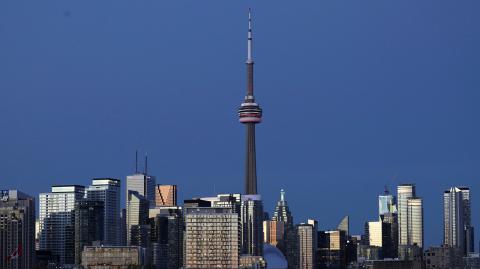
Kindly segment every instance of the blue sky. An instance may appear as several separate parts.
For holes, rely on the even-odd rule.
[[[51,184],[88,184],[91,178],[108,176],[123,179],[134,171],[134,155],[136,148],[149,155],[149,169],[159,183],[178,184],[181,199],[221,192],[243,191],[244,129],[238,122],[236,111],[245,93],[246,13],[249,6],[254,13],[255,94],[264,111],[264,122],[257,127],[257,154],[259,189],[265,200],[265,208],[272,211],[280,189],[285,188],[296,222],[316,217],[322,229],[332,228],[347,214],[351,216],[353,232],[361,233],[364,221],[376,219],[377,197],[387,183],[393,189],[399,182],[415,182],[425,204],[426,244],[440,244],[442,239],[442,192],[452,185],[466,185],[472,187],[474,224],[480,229],[479,170],[480,60],[480,2],[471,0],[453,2],[444,0],[368,1],[125,1],[29,1],[0,1],[0,188],[19,188],[31,195],[49,191]]]

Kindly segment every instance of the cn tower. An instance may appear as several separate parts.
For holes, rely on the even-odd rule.
[[[255,130],[255,124],[261,123],[262,114],[262,110],[256,102],[253,93],[253,66],[254,62],[252,56],[252,27],[251,10],[249,10],[248,17],[248,30],[247,53],[247,59],[246,63],[247,71],[247,89],[245,98],[239,109],[238,108],[239,121],[246,126],[246,151],[245,174],[245,194],[257,194],[257,184],[256,161]]]

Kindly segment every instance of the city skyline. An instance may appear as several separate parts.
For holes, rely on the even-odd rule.
[[[256,47],[260,59],[255,71],[261,74],[256,81],[262,105],[269,114],[258,136],[259,185],[266,210],[272,212],[280,189],[285,188],[296,221],[314,217],[322,228],[334,228],[344,215],[350,215],[353,233],[360,233],[363,222],[377,216],[376,200],[386,183],[392,188],[400,182],[415,182],[420,195],[424,198],[426,246],[441,244],[443,230],[433,224],[442,220],[442,197],[437,194],[452,186],[468,185],[474,193],[472,223],[480,223],[474,208],[480,208],[475,195],[478,191],[477,169],[479,144],[473,138],[480,132],[474,122],[479,109],[469,101],[479,99],[473,89],[478,88],[474,75],[467,70],[446,82],[439,78],[450,74],[445,65],[428,70],[424,80],[406,71],[406,76],[418,83],[393,86],[387,81],[399,81],[389,73],[404,70],[392,67],[390,62],[409,64],[395,57],[382,61],[382,53],[375,54],[371,48],[376,35],[366,32],[373,41],[337,50],[332,48],[345,43],[334,33],[345,31],[353,36],[349,41],[363,41],[355,33],[353,26],[337,25],[338,21],[314,8],[303,19],[288,13],[285,5],[280,5],[280,12],[269,11],[264,3],[253,6],[258,17]],[[145,74],[126,78],[124,69],[101,70],[76,57],[49,61],[39,55],[28,61],[9,42],[0,45],[0,49],[13,51],[1,69],[7,75],[0,80],[0,88],[5,88],[5,116],[0,119],[11,132],[1,133],[0,178],[3,189],[18,189],[35,197],[55,184],[79,184],[87,186],[94,177],[114,177],[122,180],[122,197],[125,192],[125,176],[133,173],[133,151],[138,148],[153,157],[149,169],[161,184],[179,185],[179,199],[221,193],[237,193],[242,191],[244,141],[242,128],[235,120],[235,110],[245,82],[242,72],[244,29],[245,8],[234,5],[225,12],[233,18],[210,11],[213,19],[198,20],[200,29],[207,29],[219,44],[200,38],[192,31],[187,33],[200,41],[197,48],[186,52],[180,35],[173,34],[172,43],[180,46],[173,57],[154,56],[155,60],[165,60],[172,70],[157,66],[162,61],[150,61],[140,55],[138,60],[127,58],[125,62],[137,66],[146,61]],[[118,25],[95,23],[84,25],[87,11],[78,6],[65,4],[56,9],[40,8],[35,18],[40,19],[49,14],[66,39],[54,36],[55,30],[48,30],[48,21],[26,30],[25,34],[45,33],[53,39],[38,45],[70,46],[75,37],[99,24],[110,30],[121,29],[120,15],[109,15]],[[413,45],[405,40],[411,35],[421,41],[423,55],[415,54],[422,63],[448,51],[450,42],[431,42],[421,37],[422,27],[418,33],[407,31],[392,39],[404,45]],[[433,41],[450,41],[440,37],[479,20],[467,17],[452,21],[430,23],[420,20],[421,11],[413,19],[425,27],[433,27],[436,23],[446,27],[431,36]],[[466,65],[475,70],[479,56],[469,45],[462,45],[459,56],[447,54],[442,58],[455,67]],[[320,24],[321,38],[312,38],[312,46],[321,45],[318,51],[306,46],[307,55],[294,40],[309,40],[308,30],[315,30],[308,21],[335,23],[335,32]],[[307,207],[315,202],[330,201],[340,194],[353,197],[359,189],[363,192],[354,200],[340,201],[334,212],[322,206],[313,210]],[[145,46],[134,43],[119,45],[100,40],[101,51],[106,51],[107,45],[117,45],[126,52],[130,45],[134,51]],[[136,13],[147,12],[148,16],[134,26],[144,26],[157,19],[143,7],[137,7]],[[205,116],[193,113],[202,109],[214,119],[216,127],[206,127]],[[374,27],[375,20],[368,20],[351,10],[364,26]],[[384,32],[399,25],[387,18],[385,27],[373,28]],[[141,41],[148,41],[149,31],[160,31],[148,28],[136,36]],[[12,25],[15,21],[10,13],[0,17],[4,25]],[[379,8],[398,19],[402,15],[381,4]],[[41,62],[48,66],[43,77],[34,74]],[[374,80],[381,68],[393,68],[380,74],[388,76],[379,82]],[[179,83],[181,74],[188,74],[194,83]],[[74,71],[90,69],[84,82]],[[477,43],[478,39],[470,40],[465,31],[454,37]],[[210,60],[211,71],[195,69]],[[16,16],[17,4],[3,3]],[[384,53],[393,53],[386,48],[390,39],[381,39]],[[32,82],[16,81],[23,71]],[[50,50],[25,41],[26,48]],[[285,122],[293,122],[300,118],[294,125],[295,131],[285,128]],[[361,63],[368,59],[369,71],[360,70]],[[85,104],[98,109],[84,115]],[[108,52],[102,61],[117,63]],[[340,72],[347,63],[354,65],[346,73]],[[282,113],[290,105],[298,109],[291,113]],[[161,39],[153,39],[155,46],[162,48]],[[218,26],[218,19],[226,20],[228,26]],[[360,48],[372,54],[368,57],[362,56]],[[69,60],[79,63],[78,67],[69,67]],[[208,103],[219,104],[213,109],[204,107]],[[59,99],[62,103],[52,104],[48,99]],[[180,25],[180,31],[196,26]],[[71,53],[71,49],[65,49],[56,55]],[[326,55],[333,50],[339,59]],[[113,82],[118,79],[127,83],[123,86]],[[169,100],[171,105],[163,107],[162,100]],[[441,9],[434,12],[439,16],[447,12]],[[100,19],[99,11],[88,11]],[[15,104],[26,102],[20,111]],[[329,3],[331,8],[341,9],[337,4]],[[405,12],[406,7],[398,3],[399,10]],[[27,65],[26,70],[18,71],[22,64]],[[84,53],[94,48],[87,44]],[[317,72],[300,69],[302,65]],[[127,105],[140,108],[137,113]],[[15,56],[21,59],[19,64],[14,63]],[[187,8],[187,14],[198,14]],[[305,26],[307,30],[291,31]],[[95,72],[106,72],[105,78]],[[359,82],[350,84],[343,81],[350,80]],[[464,3],[455,10],[466,8]],[[430,100],[433,92],[436,102]],[[138,129],[144,125],[147,132]],[[112,95],[119,85],[120,91]],[[102,68],[112,66],[102,63]],[[135,74],[135,69],[125,68]],[[437,77],[440,82],[430,82]],[[320,66],[312,61],[325,63]]]

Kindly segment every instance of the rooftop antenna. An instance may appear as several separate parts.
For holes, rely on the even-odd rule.
[[[135,174],[138,174],[138,150],[136,150],[135,155]]]
[[[145,157],[145,163],[144,172],[146,176],[147,174],[148,169],[147,171],[148,165],[148,155],[146,152]]]

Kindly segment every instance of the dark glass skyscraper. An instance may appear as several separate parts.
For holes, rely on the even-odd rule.
[[[75,264],[81,264],[81,257],[84,246],[91,246],[95,242],[101,242],[104,238],[104,211],[105,209],[103,201],[81,200],[75,202],[75,208],[74,212],[75,216]]]
[[[246,136],[247,140],[245,172],[245,194],[257,194],[257,184],[256,161],[255,131],[255,124],[261,123],[262,111],[258,104],[255,101],[253,93],[253,66],[254,62],[252,56],[252,28],[251,13],[249,10],[249,20],[247,59],[246,63],[247,67],[247,91],[244,102],[243,102],[238,110],[239,120],[242,123],[246,125]]]

